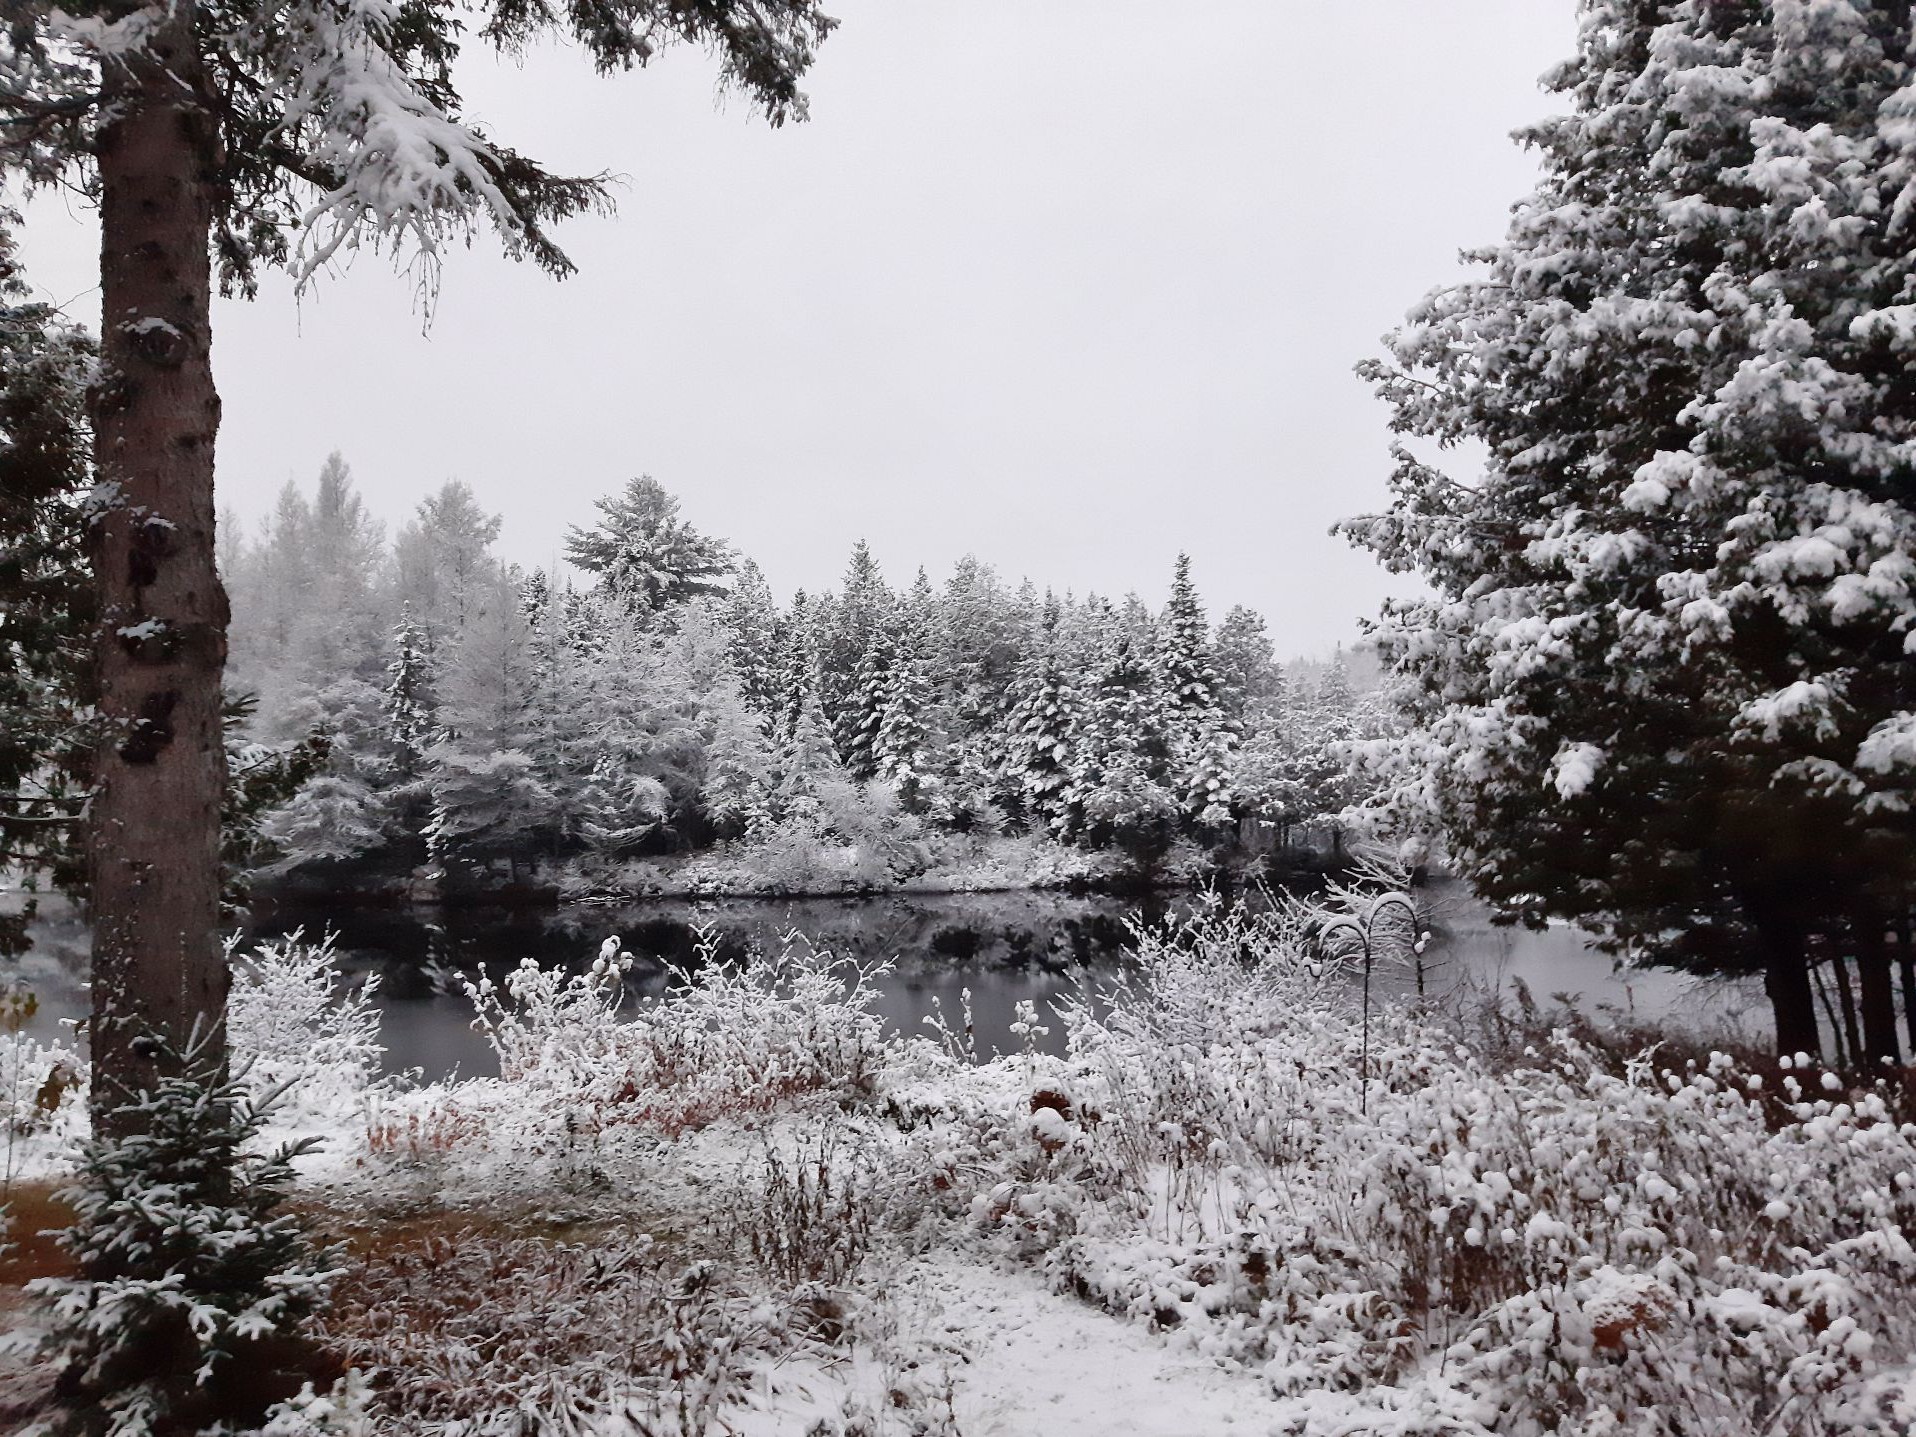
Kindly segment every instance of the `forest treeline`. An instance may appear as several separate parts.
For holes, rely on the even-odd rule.
[[[1337,816],[1360,798],[1348,756],[1353,741],[1383,731],[1383,705],[1356,691],[1343,658],[1288,677],[1256,612],[1235,606],[1213,627],[1182,556],[1165,606],[1043,591],[966,557],[940,585],[923,573],[896,588],[860,541],[837,590],[778,601],[756,565],[688,524],[663,486],[639,477],[571,533],[566,556],[588,583],[518,569],[493,553],[501,525],[460,481],[446,482],[389,541],[334,455],[309,493],[292,484],[253,538],[228,521],[221,565],[235,602],[228,692],[253,696],[249,734],[263,746],[307,745],[318,771],[261,825],[277,871],[318,878],[418,870],[449,884],[564,871],[576,887],[645,888],[662,857],[707,852],[725,861],[702,870],[707,884],[797,892],[882,887],[975,862],[985,839],[1028,838],[1014,882],[1149,876],[1201,852],[1282,850],[1311,828],[1335,833]]]

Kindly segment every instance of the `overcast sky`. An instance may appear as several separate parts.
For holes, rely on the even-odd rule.
[[[1172,8],[1130,0],[838,0],[841,24],[811,77],[812,120],[773,131],[738,100],[716,104],[711,63],[685,51],[640,74],[601,80],[574,53],[546,51],[519,67],[479,59],[465,73],[469,110],[500,138],[557,168],[627,177],[617,217],[574,221],[560,234],[581,273],[559,285],[482,241],[447,264],[435,322],[424,334],[410,283],[370,256],[299,301],[270,281],[258,303],[218,305],[214,359],[225,402],[218,463],[222,503],[255,521],[289,477],[309,483],[328,450],[341,449],[375,512],[394,525],[447,477],[463,478],[505,522],[502,552],[527,565],[549,562],[595,498],[646,472],[681,496],[688,518],[757,559],[780,592],[835,584],[853,539],[864,537],[895,582],[973,552],[1015,579],[1162,601],[1175,552],[1188,549],[1213,615],[1238,602],[1264,611],[1281,654],[1316,653],[1352,636],[1389,587],[1371,561],[1325,533],[1333,520],[1377,505],[1388,465],[1385,412],[1350,370],[1422,292],[1454,276],[1458,249],[1495,239],[1535,170],[1507,134],[1552,108],[1536,77],[1572,49],[1573,0],[1201,0]],[[94,239],[59,204],[33,208],[25,256],[40,285],[93,322]]]

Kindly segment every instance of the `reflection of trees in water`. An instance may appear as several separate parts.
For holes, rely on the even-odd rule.
[[[403,1000],[460,994],[464,982],[486,967],[496,972],[532,955],[544,964],[586,965],[605,937],[616,933],[640,962],[636,977],[655,983],[670,968],[696,969],[703,941],[723,961],[738,961],[754,947],[775,950],[794,932],[816,950],[863,963],[892,962],[900,980],[933,974],[1050,973],[1106,966],[1127,946],[1137,906],[1124,900],[1045,894],[997,894],[849,900],[687,902],[663,901],[625,907],[580,907],[551,912],[479,908],[307,912],[287,905],[261,914],[250,927],[252,937],[276,936],[303,927],[309,936],[332,930],[342,957],[353,968],[379,970],[388,996]]]

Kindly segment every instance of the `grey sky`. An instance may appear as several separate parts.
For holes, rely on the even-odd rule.
[[[582,273],[562,285],[503,259],[486,239],[447,264],[435,325],[423,336],[410,283],[370,255],[296,305],[278,281],[253,305],[219,305],[214,356],[225,403],[219,474],[223,502],[253,520],[290,476],[308,482],[329,449],[341,448],[375,511],[394,525],[447,476],[461,477],[506,521],[502,550],[524,564],[548,562],[595,497],[646,471],[682,497],[688,518],[757,558],[781,593],[833,584],[861,535],[895,582],[973,551],[1015,579],[1161,600],[1175,551],[1188,549],[1213,614],[1238,601],[1265,612],[1281,653],[1315,652],[1348,637],[1388,589],[1384,575],[1324,531],[1335,518],[1376,505],[1388,467],[1384,412],[1349,370],[1422,292],[1454,275],[1456,250],[1495,238],[1535,170],[1506,134],[1551,108],[1535,78],[1572,48],[1573,0],[1205,0],[1168,9],[1131,0],[839,0],[841,23],[811,81],[812,121],[773,131],[737,101],[715,107],[711,65],[685,52],[640,75],[600,80],[570,52],[468,67],[468,107],[502,139],[556,167],[627,175],[618,217],[575,221],[561,235]],[[94,240],[46,201],[34,206],[26,257],[41,286],[65,299],[90,287]]]

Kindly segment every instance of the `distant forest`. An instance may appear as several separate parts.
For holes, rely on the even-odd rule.
[[[635,479],[569,536],[566,559],[591,581],[584,588],[502,562],[492,551],[501,528],[460,481],[445,483],[388,542],[335,454],[309,494],[291,483],[252,539],[229,516],[221,559],[234,604],[228,689],[252,703],[246,734],[261,752],[298,749],[312,776],[261,825],[273,872],[340,884],[405,873],[442,886],[551,878],[574,893],[658,891],[674,872],[694,889],[811,892],[882,888],[941,873],[963,887],[1138,877],[1231,856],[1261,861],[1317,833],[1335,835],[1339,814],[1362,798],[1351,755],[1386,728],[1385,708],[1342,658],[1285,672],[1256,611],[1235,606],[1213,627],[1182,555],[1164,607],[1012,584],[972,557],[937,585],[923,572],[894,588],[862,541],[853,547],[841,587],[779,604],[757,566],[680,518],[677,501],[651,478]]]

